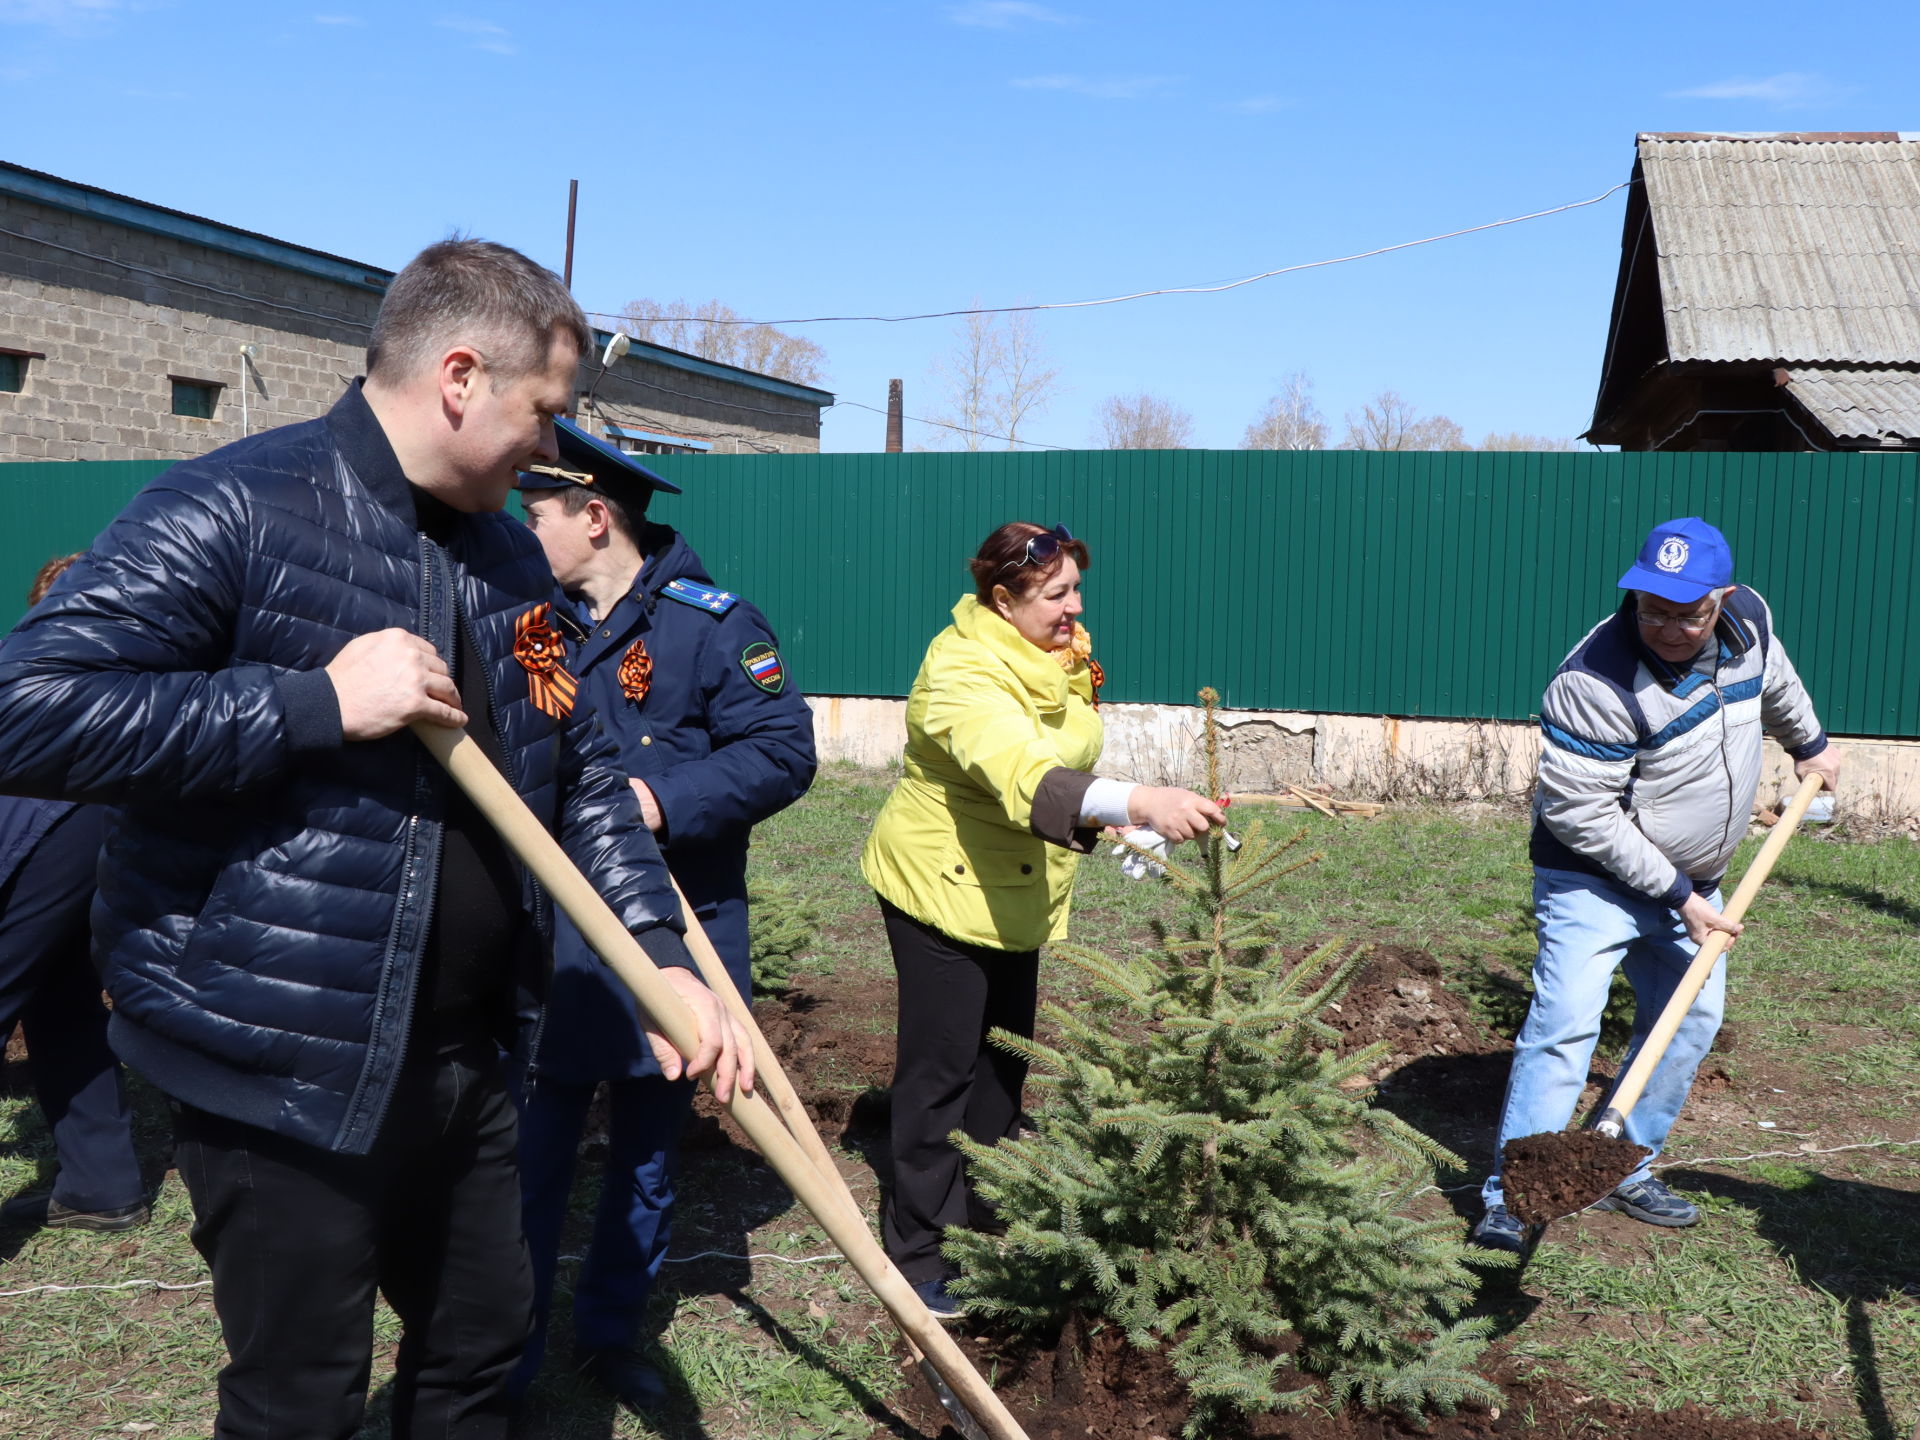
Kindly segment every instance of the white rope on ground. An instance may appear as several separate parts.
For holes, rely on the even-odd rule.
[[[1648,1167],[1655,1170],[1683,1166],[1693,1166],[1709,1164],[1728,1164],[1768,1158],[1803,1158],[1816,1155],[1827,1155],[1856,1150],[1893,1147],[1898,1148],[1920,1145],[1920,1139],[1910,1140],[1880,1139],[1825,1148],[1797,1148],[1793,1150],[1760,1152],[1737,1156],[1712,1156],[1662,1161]]]
[[[838,1251],[809,1257],[791,1257],[769,1252],[757,1252],[743,1255],[710,1250],[687,1256],[666,1256],[662,1263],[671,1264],[684,1264],[707,1258],[717,1258],[742,1261],[771,1260],[792,1265],[804,1265],[847,1258]],[[578,1263],[586,1258],[581,1254],[564,1254],[558,1257],[560,1261]]]
[[[1712,1164],[1731,1164],[1770,1158],[1802,1158],[1875,1148],[1899,1148],[1920,1146],[1920,1139],[1900,1140],[1888,1138],[1824,1148],[1797,1148],[1793,1150],[1758,1152],[1736,1156],[1711,1156],[1664,1160],[1649,1166],[1651,1170]],[[1481,1182],[1470,1182],[1465,1184],[1448,1187],[1429,1185],[1415,1191],[1415,1195],[1429,1193],[1453,1194],[1482,1189]]]
[[[211,1279],[177,1284],[145,1279],[136,1279],[113,1283],[69,1285],[57,1284],[45,1284],[10,1290],[0,1290],[0,1297],[14,1297],[39,1293],[117,1290],[136,1287],[148,1287],[162,1291],[187,1291],[212,1285]]]

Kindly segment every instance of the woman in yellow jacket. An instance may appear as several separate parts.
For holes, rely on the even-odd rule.
[[[961,1155],[946,1137],[957,1128],[987,1145],[1016,1133],[1025,1062],[986,1044],[991,1028],[1033,1034],[1040,945],[1065,935],[1074,870],[1103,825],[1147,824],[1170,840],[1188,839],[1225,819],[1215,802],[1183,789],[1128,784],[1091,775],[1103,742],[1096,701],[1098,673],[1078,617],[1088,548],[1065,529],[1012,521],[992,532],[970,564],[976,588],[953,607],[953,624],[933,639],[909,696],[904,775],[884,805],[862,855],[862,872],[878,894],[899,981],[896,1069],[891,1093],[894,1181],[883,1219],[888,1253],[936,1315],[957,1316],[939,1246],[947,1225],[991,1225],[994,1219],[968,1191]]]

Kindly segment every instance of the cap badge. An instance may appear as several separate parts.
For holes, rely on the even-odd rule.
[[[529,698],[538,709],[556,719],[563,720],[570,714],[577,686],[576,680],[564,666],[565,646],[562,636],[549,622],[550,604],[543,602],[516,619],[514,657],[529,674]]]
[[[1689,558],[1690,548],[1688,541],[1680,536],[1669,536],[1660,546],[1656,555],[1656,565],[1662,571],[1670,574],[1680,572],[1685,566]]]
[[[624,655],[618,668],[617,678],[621,693],[636,706],[644,701],[649,691],[653,662],[645,647],[643,640],[637,639]]]

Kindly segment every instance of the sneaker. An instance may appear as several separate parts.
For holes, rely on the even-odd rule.
[[[103,1232],[125,1231],[145,1223],[150,1218],[150,1206],[143,1200],[129,1206],[97,1212],[72,1209],[62,1204],[49,1193],[21,1195],[0,1205],[0,1228],[76,1229]]]
[[[658,1370],[640,1359],[629,1349],[617,1347],[576,1351],[575,1358],[577,1373],[611,1396],[621,1407],[634,1414],[643,1415],[663,1410],[671,1397],[664,1378]]]
[[[1526,1227],[1502,1205],[1494,1204],[1486,1207],[1482,1216],[1469,1233],[1469,1243],[1484,1249],[1520,1254],[1526,1247]]]
[[[1681,1228],[1694,1225],[1699,1220],[1699,1210],[1656,1179],[1650,1179],[1624,1184],[1588,1208],[1599,1211],[1618,1211],[1644,1222],[1662,1227]]]
[[[915,1284],[912,1288],[934,1318],[943,1321],[959,1319],[964,1314],[961,1305],[950,1293],[945,1278]]]

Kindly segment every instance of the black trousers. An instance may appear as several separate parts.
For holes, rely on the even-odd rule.
[[[946,1226],[984,1227],[994,1219],[967,1186],[962,1155],[947,1137],[957,1129],[984,1145],[1013,1137],[1019,1126],[1026,1062],[986,1043],[989,1030],[999,1027],[1023,1036],[1033,1035],[1037,999],[1038,951],[1011,952],[959,942],[880,900],[898,980],[897,1064],[892,1087],[892,1146],[894,1181],[882,1219],[886,1251],[910,1283],[944,1278],[949,1270],[938,1249]]]
[[[185,1106],[177,1118],[177,1161],[195,1210],[194,1243],[212,1268],[214,1300],[231,1360],[219,1377],[220,1410],[214,1440],[349,1440],[360,1428],[369,1381],[376,1289],[403,1322],[392,1405],[394,1440],[497,1440],[509,1430],[507,1383],[530,1328],[532,1283],[521,1230],[515,1117],[502,1060],[490,1041],[425,1054],[405,1069],[372,1154],[340,1156]]]
[[[0,889],[0,1046],[19,1021],[25,1033],[36,1095],[51,1130],[59,1163],[52,1194],[63,1206],[86,1211],[114,1210],[138,1204],[144,1193],[131,1136],[125,1077],[107,1042],[108,1013],[91,959],[89,914],[106,813],[100,806],[81,806],[56,821]]]

